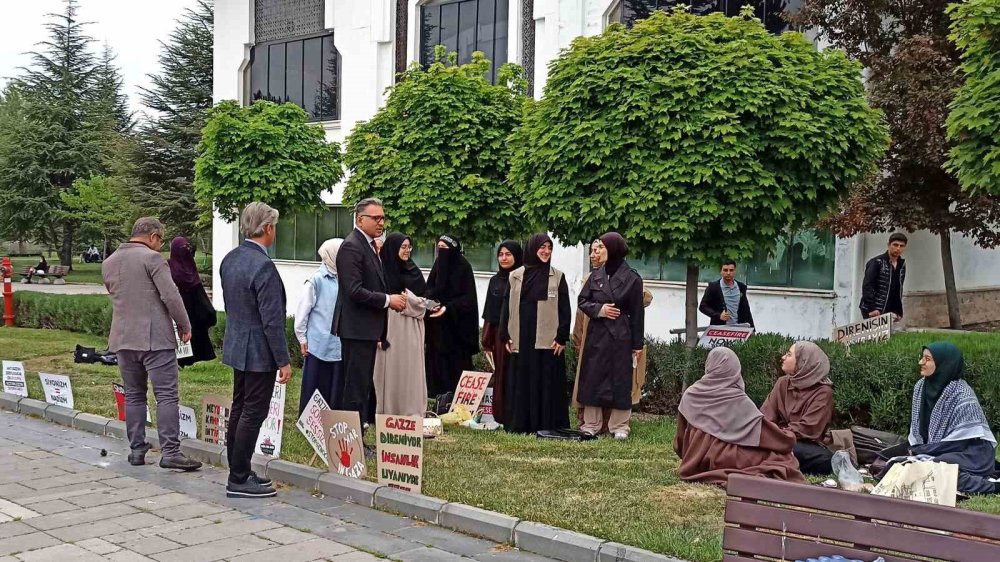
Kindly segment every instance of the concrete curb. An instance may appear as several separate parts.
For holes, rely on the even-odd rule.
[[[254,454],[251,468],[259,474],[280,482],[367,507],[400,513],[464,533],[515,546],[521,550],[568,562],[684,562],[680,560],[634,547],[611,542],[552,526],[526,521],[507,515],[427,496],[412,494],[371,482],[347,477],[299,464]],[[124,422],[47,404],[41,401],[0,393],[0,409],[41,417],[52,422],[111,437],[125,438]],[[181,451],[189,457],[207,464],[226,466],[225,446],[185,438],[181,443]],[[156,443],[157,432],[147,428],[147,440]]]

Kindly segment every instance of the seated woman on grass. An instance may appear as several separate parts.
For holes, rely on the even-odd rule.
[[[912,401],[911,424],[909,435],[910,450],[913,455],[928,455],[936,461],[959,465],[958,491],[969,494],[985,494],[1000,493],[1000,486],[991,478],[996,472],[996,440],[974,391],[964,379],[964,357],[955,345],[945,342],[936,342],[925,347],[919,360],[921,379],[915,384]]]
[[[796,442],[793,451],[802,472],[812,474],[828,474],[832,472],[828,429],[834,410],[833,383],[828,377],[830,370],[830,361],[826,354],[814,342],[800,341],[792,345],[783,357],[781,366],[784,376],[780,377],[762,406],[761,411],[766,419],[795,434]]]
[[[726,485],[730,474],[744,474],[798,482],[806,482],[791,451],[796,443],[795,435],[766,419],[746,394],[739,359],[733,351],[723,346],[709,352],[703,377],[687,389],[681,399],[674,448],[681,460],[679,475],[682,480],[711,484]]]

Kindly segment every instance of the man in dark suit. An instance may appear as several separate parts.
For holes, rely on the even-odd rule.
[[[341,409],[359,412],[363,421],[370,417],[369,393],[371,389],[377,344],[385,334],[387,323],[387,308],[399,311],[405,309],[406,301],[404,295],[388,295],[376,239],[383,233],[385,221],[384,209],[381,200],[370,198],[358,202],[355,207],[355,229],[345,239],[337,255],[336,262],[340,285],[331,331],[341,339],[345,378]]]
[[[285,385],[291,378],[292,374],[285,335],[286,299],[283,285],[276,268],[268,256],[266,248],[274,243],[279,212],[263,203],[255,202],[247,206],[241,217],[241,229],[247,240],[225,256],[219,268],[227,317],[222,362],[234,370],[233,404],[226,439],[230,470],[227,487],[227,497],[269,497],[277,495],[270,481],[260,477],[251,470],[251,460],[262,423],[267,417],[277,374],[277,382]]]
[[[721,279],[709,283],[701,301],[699,309],[703,314],[709,317],[711,325],[724,325],[747,324],[753,327],[754,323],[747,296],[747,285],[735,280],[736,262],[732,260],[725,260],[721,269]]]

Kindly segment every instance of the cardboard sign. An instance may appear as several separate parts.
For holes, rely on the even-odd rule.
[[[275,383],[267,417],[261,427],[254,450],[264,455],[276,458],[280,456],[284,423],[285,393],[286,385]]]
[[[418,416],[396,416],[376,414],[377,467],[379,483],[408,492],[419,494],[422,488],[423,447],[423,418]]]
[[[492,387],[487,388],[480,406],[483,413],[480,423],[496,422],[493,413],[493,404],[494,388]]]
[[[724,346],[729,347],[737,343],[742,343],[747,341],[754,333],[754,328],[747,326],[710,326],[703,334],[699,340],[698,347],[710,349],[717,347]]]
[[[297,421],[296,426],[305,437],[318,456],[330,467],[327,451],[322,412],[330,410],[329,405],[317,389],[315,390],[308,403]]]
[[[475,413],[479,407],[487,390],[492,373],[468,371],[464,371],[459,380],[454,395],[450,411],[454,411],[457,404],[461,404],[465,405],[470,413]]]
[[[22,363],[18,361],[2,361],[2,365],[3,373],[2,377],[3,383],[3,391],[7,393],[23,397],[28,397],[24,368]]]
[[[115,394],[116,403],[118,414],[118,418],[121,422],[126,420],[125,398],[125,390],[124,386],[117,383],[113,383],[113,390]],[[146,415],[146,422],[151,424],[151,417],[149,408],[147,404]]]
[[[204,395],[202,410],[203,414],[202,421],[203,433],[202,437],[203,441],[215,444],[226,445],[226,439],[232,405],[231,399],[218,395]]]
[[[179,431],[181,439],[197,439],[197,429],[196,414],[193,408],[183,406],[179,406]]]
[[[360,418],[357,411],[349,411],[331,410],[327,409],[320,413],[327,457],[326,461],[331,470],[342,476],[363,479],[366,475],[366,468]]]
[[[193,349],[190,343],[191,342],[185,343],[181,340],[176,323],[173,324],[176,344],[176,357],[179,359],[191,357],[193,356]]]
[[[47,403],[72,409],[74,405],[71,382],[69,376],[39,373],[39,377],[41,381],[45,395]]]
[[[890,313],[866,319],[856,323],[836,328],[833,335],[834,340],[847,346],[863,342],[881,342],[890,340],[892,331],[893,315]]]

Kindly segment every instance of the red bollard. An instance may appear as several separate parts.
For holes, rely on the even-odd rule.
[[[4,311],[4,322],[7,327],[14,327],[13,290],[11,277],[13,269],[9,257],[4,257],[2,261],[2,266],[0,266],[0,273],[2,273],[3,281]]]

